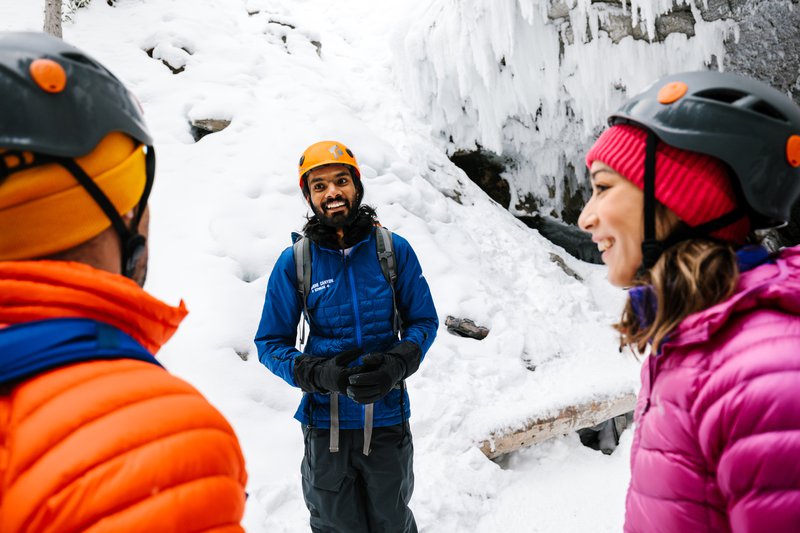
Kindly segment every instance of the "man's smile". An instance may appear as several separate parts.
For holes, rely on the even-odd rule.
[[[335,211],[346,208],[348,207],[348,203],[344,200],[340,199],[335,199],[327,202],[323,205],[324,210],[329,212],[330,211]]]

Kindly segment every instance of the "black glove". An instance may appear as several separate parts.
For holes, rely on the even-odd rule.
[[[349,383],[348,378],[352,375],[363,371],[362,366],[348,367],[348,365],[357,359],[362,352],[357,349],[352,349],[338,354],[330,358],[308,356],[304,354],[297,357],[294,363],[294,381],[303,390],[307,392],[336,392],[344,394]]]
[[[421,349],[414,342],[404,341],[385,353],[376,352],[368,354],[362,359],[363,367],[361,371],[349,377],[350,386],[346,390],[349,397],[359,403],[366,404],[373,403],[387,395],[392,388],[400,381],[411,375],[418,369],[421,358]]]

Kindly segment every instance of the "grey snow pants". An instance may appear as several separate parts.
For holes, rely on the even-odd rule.
[[[363,455],[363,430],[340,430],[339,453],[329,452],[329,429],[303,427],[305,452],[301,467],[304,498],[311,515],[310,523],[313,533],[418,533],[414,517],[408,506],[413,490],[413,444],[408,426],[401,444],[402,425],[373,428],[370,456]]]

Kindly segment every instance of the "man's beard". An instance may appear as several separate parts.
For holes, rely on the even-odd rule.
[[[339,212],[329,215],[325,209],[312,205],[312,210],[322,224],[329,227],[336,228],[341,228],[349,226],[355,220],[358,215],[360,201],[357,201],[355,206],[351,205],[350,201],[342,197],[338,197],[324,203],[340,202],[340,201],[345,203],[346,210],[343,212]]]

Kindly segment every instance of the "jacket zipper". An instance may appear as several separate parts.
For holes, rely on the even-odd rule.
[[[656,371],[657,357],[652,354],[648,356],[648,388],[646,401],[639,416],[639,423],[641,424],[642,417],[648,412],[651,405],[651,400]]]
[[[346,269],[350,283],[351,295],[353,305],[355,324],[355,330],[357,346],[360,348],[362,345],[362,336],[359,311],[358,303],[357,299],[355,282],[352,270],[349,266],[349,259],[345,256],[344,260]]]
[[[353,306],[355,325],[355,330],[357,345],[360,349],[362,345],[362,337],[358,302],[357,298],[355,281],[352,269],[349,265],[349,258],[342,252],[346,271],[350,282],[351,296]],[[361,421],[363,425],[365,422],[365,414],[366,406],[361,406]]]

